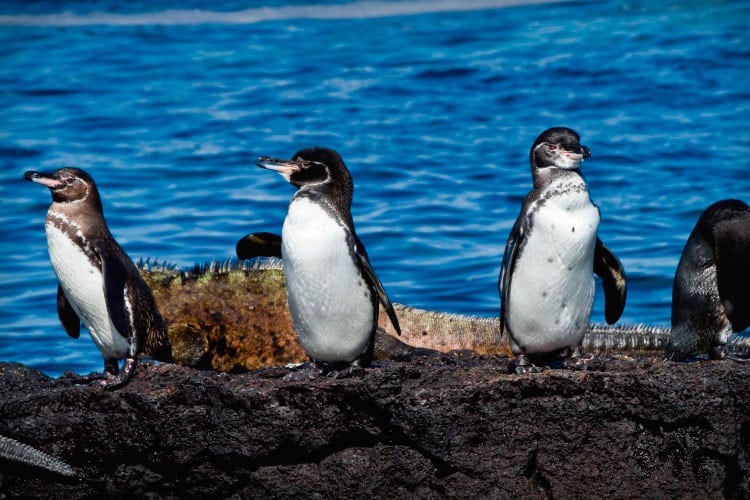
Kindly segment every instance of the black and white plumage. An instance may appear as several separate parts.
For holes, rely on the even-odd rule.
[[[700,216],[686,243],[676,271],[673,287],[671,324],[672,329],[666,349],[666,359],[683,360],[693,355],[706,354],[713,359],[723,358],[728,337],[734,332],[744,331],[750,324],[750,207],[741,200],[727,199],[712,204]]]
[[[111,390],[125,385],[134,372],[139,354],[146,354],[157,359],[170,360],[171,354],[166,325],[161,316],[151,292],[131,260],[112,236],[105,221],[100,197],[94,179],[84,171],[76,168],[62,168],[50,174],[29,171],[24,174],[25,179],[42,185],[50,189],[53,201],[48,210],[45,223],[50,260],[58,280],[57,307],[59,318],[66,332],[73,338],[79,338],[81,321],[86,326],[104,358],[105,378],[100,384]],[[122,370],[118,366],[118,359],[125,359]]]
[[[602,278],[605,294],[605,317],[610,324],[618,320],[624,307],[626,295],[625,275],[621,263],[597,236],[600,219],[598,207],[591,202],[586,182],[579,170],[582,161],[590,156],[589,149],[581,145],[578,134],[571,129],[559,127],[546,130],[535,141],[529,153],[534,186],[527,196],[507,241],[499,279],[499,289],[501,297],[501,328],[508,332],[512,349],[518,355],[517,372],[535,369],[529,360],[529,356],[562,352],[570,367],[580,363],[580,346],[589,324],[594,298],[594,272]]]
[[[301,344],[311,360],[328,368],[338,368],[353,365],[367,366],[371,361],[380,301],[396,330],[400,333],[398,321],[391,303],[380,281],[371,267],[364,246],[356,234],[350,210],[353,192],[351,175],[337,152],[326,148],[309,148],[297,152],[290,161],[263,157],[257,160],[257,165],[277,172],[298,189],[292,199],[282,228],[281,251],[291,318]]]

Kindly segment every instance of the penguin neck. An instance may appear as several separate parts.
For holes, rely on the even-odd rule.
[[[352,225],[351,211],[352,191],[352,187],[351,183],[340,185],[334,185],[329,182],[325,183],[301,186],[295,195],[293,199],[306,198],[310,199],[322,205],[333,215],[341,218],[350,225]]]
[[[98,196],[92,199],[62,202],[53,202],[50,206],[46,217],[47,224],[52,224],[72,236],[74,233],[83,238],[88,239],[103,237],[111,237],[102,212],[101,203]]]
[[[585,180],[579,169],[572,170],[553,167],[538,168],[532,168],[533,185],[535,190],[543,190],[548,188],[553,183],[560,181],[566,181],[572,184],[583,184],[585,187]]]

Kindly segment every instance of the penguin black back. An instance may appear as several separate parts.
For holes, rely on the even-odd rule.
[[[730,199],[717,202],[708,207],[699,218],[686,243],[675,274],[672,302],[672,333],[669,340],[666,355],[668,359],[680,360],[695,354],[708,353],[711,358],[721,358],[724,354],[723,347],[730,333],[742,331],[750,325],[750,207],[742,201]]]
[[[714,219],[712,235],[717,272],[719,296],[735,333],[747,329],[750,325],[750,207],[742,201],[736,200],[727,200],[713,204],[714,210],[710,219]]]

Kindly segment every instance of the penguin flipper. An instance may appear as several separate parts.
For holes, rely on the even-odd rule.
[[[626,279],[624,269],[620,261],[609,248],[605,246],[597,236],[594,259],[594,273],[599,276],[602,280],[605,296],[605,318],[608,324],[613,324],[619,319],[624,309],[626,300]]]
[[[131,329],[129,325],[128,317],[125,308],[125,289],[128,279],[128,275],[126,267],[116,256],[103,252],[99,249],[99,254],[102,264],[102,268],[104,295],[108,313],[113,324],[119,333],[125,338],[130,338]]]
[[[241,260],[249,259],[255,257],[276,257],[281,258],[281,236],[272,233],[264,232],[250,233],[239,240],[236,245],[236,251],[237,257]]]
[[[355,252],[359,261],[360,266],[371,286],[375,288],[379,300],[386,312],[395,330],[400,337],[401,329],[393,306],[381,282],[375,273],[370,264],[364,247],[355,234]]]
[[[522,241],[525,236],[525,226],[519,218],[514,225],[510,233],[506,244],[498,282],[498,286],[501,300],[500,319],[500,331],[501,335],[505,333],[506,327],[506,323],[505,319],[507,314],[506,307],[509,301],[511,280],[513,268],[516,261],[517,253]]]
[[[61,285],[58,285],[57,296],[57,309],[59,318],[65,330],[69,336],[75,339],[80,336],[80,319],[65,295]]]

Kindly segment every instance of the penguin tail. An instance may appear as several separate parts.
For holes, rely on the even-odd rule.
[[[145,356],[162,362],[173,362],[172,347],[168,334],[168,327],[166,321],[162,320],[160,327],[150,330],[146,340],[144,352]]]

